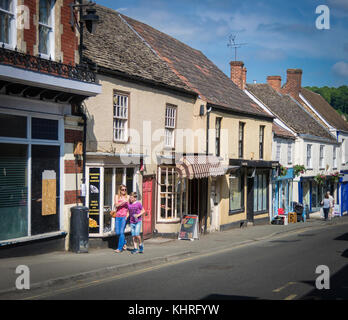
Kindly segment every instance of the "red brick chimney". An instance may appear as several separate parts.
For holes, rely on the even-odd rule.
[[[267,79],[267,83],[275,90],[279,92],[281,91],[281,77],[279,76],[268,76]]]
[[[282,89],[282,93],[289,94],[295,99],[299,99],[299,94],[301,89],[302,71],[301,69],[288,69],[287,72],[287,81],[283,88]]]
[[[242,90],[244,90],[246,81],[246,74],[247,70],[244,66],[244,63],[241,61],[232,61],[230,62],[231,70],[231,80]]]

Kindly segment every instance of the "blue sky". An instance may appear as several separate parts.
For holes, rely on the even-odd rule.
[[[247,43],[237,51],[237,60],[243,61],[247,69],[247,83],[255,80],[259,83],[265,82],[268,75],[281,75],[283,84],[286,80],[286,68],[301,68],[303,72],[302,85],[333,86],[348,85],[348,0],[205,0],[120,0],[114,1],[96,0],[97,3],[116,10],[130,17],[145,23],[201,51],[225,73],[229,75],[229,62],[234,59],[234,52],[228,45],[230,35],[236,35],[236,43]],[[317,5],[327,5],[330,10],[330,30],[320,30],[316,28],[316,20],[320,15],[315,13]]]

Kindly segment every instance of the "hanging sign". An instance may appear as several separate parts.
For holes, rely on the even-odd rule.
[[[181,240],[191,240],[198,239],[198,216],[196,215],[185,215],[182,220],[178,239]]]

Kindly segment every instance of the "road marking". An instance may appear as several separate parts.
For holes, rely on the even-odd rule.
[[[261,239],[251,240],[247,240],[240,244],[233,247],[223,249],[205,253],[196,256],[190,257],[175,261],[172,261],[143,269],[137,270],[130,272],[101,279],[92,281],[79,285],[75,285],[71,287],[59,289],[54,289],[50,292],[28,297],[22,299],[25,300],[36,299],[56,295],[65,292],[70,292],[89,287],[101,284],[106,282],[118,280],[128,277],[133,276],[171,266],[191,261],[198,259],[232,251],[239,248],[257,243],[262,241],[266,241],[271,237],[265,237]],[[287,232],[282,233],[274,237],[274,239],[282,238],[296,234],[308,232],[309,230],[318,229],[322,229],[328,227],[327,226],[313,227],[309,227],[298,230]],[[286,299],[293,296],[292,295],[288,297]],[[295,294],[293,298],[296,296]]]
[[[273,290],[273,292],[277,293],[281,291],[287,287],[291,285],[296,284],[296,282],[288,282],[288,283],[281,287]]]
[[[298,295],[294,294],[291,294],[293,295],[290,295],[283,300],[292,300]]]

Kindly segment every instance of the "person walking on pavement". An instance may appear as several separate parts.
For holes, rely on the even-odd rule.
[[[143,215],[145,211],[142,206],[142,204],[138,201],[137,200],[137,193],[133,191],[130,195],[129,200],[130,202],[128,206],[129,210],[130,221],[132,237],[133,237],[134,249],[131,251],[133,255],[134,254],[139,253],[143,253],[144,248],[143,244],[141,240],[140,232],[142,223],[142,215]],[[139,245],[139,250],[138,247],[138,243]]]
[[[118,246],[115,252],[118,253],[123,251],[127,249],[125,235],[124,233],[126,225],[127,220],[129,216],[128,206],[129,202],[129,197],[127,194],[127,189],[125,185],[121,184],[119,187],[118,194],[115,195],[114,200],[114,206],[116,210],[115,226],[115,230],[116,234],[119,238],[118,242]]]
[[[333,213],[335,202],[333,196],[331,196],[330,191],[327,191],[327,194],[329,198],[330,202],[329,217],[330,218],[331,218]]]
[[[324,220],[328,220],[328,216],[330,208],[330,200],[328,194],[329,193],[326,193],[324,198],[322,202],[321,203],[322,207],[323,205],[324,216]]]

